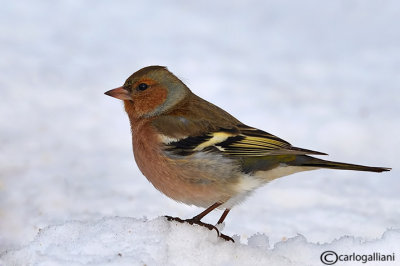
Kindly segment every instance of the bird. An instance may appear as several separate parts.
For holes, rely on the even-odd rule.
[[[313,157],[313,155],[327,155],[326,153],[295,147],[288,142],[274,135],[242,123],[226,111],[194,94],[182,81],[164,66],[153,65],[145,67],[133,73],[122,86],[105,92],[106,95],[122,100],[130,122],[134,158],[141,172],[152,184],[157,189],[175,201],[204,208],[204,211],[190,219],[183,220],[167,216],[171,220],[184,221],[205,226],[218,231],[215,226],[203,223],[201,219],[216,208],[224,210],[216,225],[222,224],[232,208],[247,198],[253,191],[275,179],[299,172],[324,168],[333,169],[378,172],[390,171],[392,168],[366,166],[325,160]]]

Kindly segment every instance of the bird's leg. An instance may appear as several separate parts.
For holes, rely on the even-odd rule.
[[[225,209],[225,210],[221,216],[217,223],[217,225],[222,224],[226,217],[230,211],[230,209]],[[231,241],[234,242],[234,240],[229,236],[221,233],[220,236],[222,238],[227,241]]]
[[[219,202],[215,203],[199,214],[190,219],[186,220],[187,221],[199,222],[201,219],[213,210],[223,204],[221,203],[217,203]]]
[[[183,220],[178,217],[176,217],[166,216],[167,220],[170,221],[172,220],[177,221],[182,223],[186,222],[192,225],[194,224],[202,226],[207,228],[210,230],[216,230],[218,236],[222,238],[227,241],[231,241],[234,242],[234,240],[230,237],[219,232],[219,231],[216,226],[202,222],[201,223],[201,219],[213,210],[223,204],[217,202],[199,214],[190,219]],[[223,215],[225,220],[225,218],[229,211],[225,210]],[[222,217],[221,216],[220,220],[222,219],[222,221],[223,221]]]
[[[225,209],[225,210],[220,218],[217,223],[218,224],[222,224],[226,217],[230,211],[230,209]]]
[[[220,233],[218,229],[213,225],[202,222],[201,223],[201,219],[213,210],[218,207],[223,203],[215,203],[199,214],[190,219],[186,219],[185,222],[187,222],[190,224],[195,224],[206,227],[210,230],[211,230],[215,229],[217,232],[219,236],[220,234]]]
[[[182,223],[185,222],[186,222],[190,224],[196,224],[204,226],[210,229],[210,230],[214,229],[219,233],[218,229],[214,226],[210,224],[208,224],[201,222],[201,219],[213,210],[222,204],[217,202],[218,203],[215,203],[199,214],[190,219],[183,220],[178,217],[174,217],[166,216],[166,217],[169,221],[174,220]]]

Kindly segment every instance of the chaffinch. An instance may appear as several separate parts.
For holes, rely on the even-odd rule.
[[[194,94],[186,85],[165,67],[159,66],[150,66],[139,70],[131,75],[121,87],[106,92],[105,94],[122,100],[130,121],[134,155],[137,164],[143,174],[157,189],[176,201],[207,208],[206,210],[186,222],[201,224],[200,220],[215,208],[225,209],[217,224],[222,223],[233,206],[244,199],[257,188],[277,178],[298,172],[324,168],[378,172],[389,171],[391,168],[373,167],[328,161],[308,156],[312,155],[328,155],[324,153],[295,147],[286,141],[264,131],[245,125],[227,112]]]

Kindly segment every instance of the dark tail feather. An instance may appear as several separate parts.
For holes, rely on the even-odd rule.
[[[309,156],[304,155],[302,156],[297,156],[296,161],[295,159],[294,165],[299,166],[325,168],[343,170],[351,170],[362,171],[379,172],[390,171],[391,169],[392,168],[378,167],[374,167],[358,165],[338,162],[328,161],[316,158]]]

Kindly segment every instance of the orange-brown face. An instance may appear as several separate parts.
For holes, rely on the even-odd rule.
[[[158,107],[164,103],[167,97],[168,92],[166,88],[163,87],[159,84],[153,80],[149,79],[142,79],[132,85],[131,93],[132,101],[125,102],[125,109],[132,109],[133,113],[139,117],[145,115],[154,111]],[[144,84],[148,85],[145,90],[141,90],[140,88]]]
[[[137,81],[131,84],[126,84],[123,86],[109,91],[105,93],[108,95],[125,101],[124,102],[125,108],[128,113],[136,117],[141,117],[147,114],[151,113],[164,103],[167,98],[168,93],[167,89],[160,84],[156,81],[149,78],[142,78]]]
[[[130,118],[150,117],[162,114],[170,110],[179,103],[184,100],[186,96],[190,94],[190,90],[186,86],[186,85],[164,67],[160,66],[148,66],[137,71],[128,78],[123,86],[106,92],[105,94],[124,101],[125,108]]]

